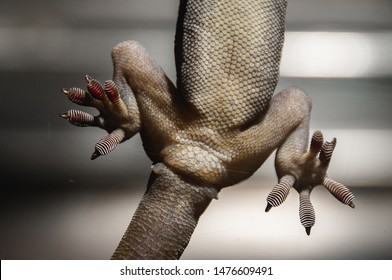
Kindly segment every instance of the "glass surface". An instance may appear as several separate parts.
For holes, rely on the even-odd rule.
[[[120,41],[131,39],[142,43],[173,80],[175,76],[173,46],[178,0],[120,1],[40,1],[40,6],[33,1],[1,0],[0,5],[0,124],[1,130],[0,145],[1,190],[0,259],[108,259],[122,236],[145,189],[151,163],[145,155],[138,135],[109,154],[92,162],[90,158],[95,144],[106,132],[93,128],[80,128],[72,126],[59,117],[59,113],[75,108],[60,91],[64,87],[85,87],[83,75],[88,74],[101,81],[112,78],[110,49]],[[266,197],[276,182],[272,158],[249,180],[238,186],[224,189],[203,215],[183,258],[188,259],[391,259],[392,255],[392,78],[392,1],[358,0],[290,0],[288,5],[286,42],[282,62],[281,77],[277,91],[294,84],[304,88],[313,99],[311,130],[321,129],[328,140],[337,136],[338,142],[329,173],[335,179],[350,187],[357,198],[355,211],[339,203],[322,188],[317,188],[312,196],[317,218],[311,236],[307,236],[299,221],[297,193],[292,192],[286,203],[268,213],[264,212]]]

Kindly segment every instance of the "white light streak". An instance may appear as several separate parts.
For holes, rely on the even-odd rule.
[[[392,46],[392,33],[356,33],[334,32],[287,32],[286,39],[282,57],[281,72],[281,76],[294,77],[335,77],[339,78],[388,76],[392,74],[392,57],[389,51]]]

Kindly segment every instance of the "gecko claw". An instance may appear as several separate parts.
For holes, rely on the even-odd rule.
[[[91,160],[94,160],[100,156],[102,155],[96,150],[95,150],[91,157]]]
[[[85,75],[85,79],[87,83],[90,83],[93,79],[91,76],[87,75]]]
[[[265,210],[265,212],[269,212],[272,208],[273,206],[269,203],[268,202]]]
[[[68,120],[69,117],[68,113],[62,113],[60,114],[59,115],[59,116],[67,120]]]

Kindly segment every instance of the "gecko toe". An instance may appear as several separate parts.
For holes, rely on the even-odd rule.
[[[300,199],[299,214],[301,223],[304,227],[306,231],[307,235],[310,235],[311,228],[314,226],[315,222],[315,212],[312,204],[310,200],[310,192],[309,190],[305,190],[300,193]]]
[[[85,79],[87,83],[87,88],[90,94],[95,98],[102,101],[103,100],[106,98],[105,90],[104,89],[100,82],[94,79],[88,75],[87,76],[86,74]]]
[[[267,213],[272,207],[276,207],[283,203],[287,197],[289,193],[295,182],[295,178],[291,175],[287,175],[282,177],[279,181],[279,182],[273,189],[270,193],[267,198],[267,206],[265,210]]]
[[[348,205],[352,208],[356,208],[353,202],[354,198],[353,194],[347,187],[342,184],[335,181],[327,177],[326,177],[323,182],[323,186],[338,200],[342,203]]]
[[[72,124],[76,126],[84,127],[89,126],[96,126],[96,118],[93,116],[85,112],[77,110],[72,109],[65,113],[60,114],[61,117],[67,120]]]
[[[93,107],[99,111],[97,117],[82,111],[72,109],[65,113],[60,114],[61,117],[69,121],[71,124],[82,127],[91,126],[98,127],[107,131],[109,134],[97,142],[95,146],[95,150],[91,157],[92,160],[109,153],[120,143],[130,138],[140,130],[140,119],[137,111],[130,107],[124,102],[116,85],[112,80],[108,80],[103,84],[86,74],[85,79],[87,83],[87,92],[81,89],[76,87],[62,89],[62,91],[68,98],[72,102],[78,105]]]
[[[328,141],[323,144],[320,153],[319,158],[321,162],[324,166],[328,167],[332,157],[332,155],[336,145],[336,138],[333,138],[331,142],[328,142]]]
[[[323,143],[323,135],[321,131],[318,130],[314,132],[312,137],[308,154],[308,159],[310,159],[315,158],[320,151],[322,147]]]
[[[92,161],[102,155],[105,155],[109,153],[114,149],[116,148],[118,144],[122,142],[125,138],[125,134],[123,130],[121,129],[117,129],[103,138],[99,141],[97,143],[95,146],[95,150],[91,157]]]

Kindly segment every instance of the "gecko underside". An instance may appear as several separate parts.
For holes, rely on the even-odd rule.
[[[109,133],[96,143],[92,159],[110,153],[121,143],[140,133],[145,151],[154,164],[147,189],[128,227],[113,256],[117,259],[178,259],[186,247],[201,215],[221,188],[234,185],[248,178],[276,150],[275,166],[278,177],[278,183],[267,197],[266,211],[283,203],[293,187],[299,194],[299,212],[300,220],[308,235],[315,222],[315,213],[309,197],[314,187],[322,185],[341,202],[352,207],[354,197],[347,187],[331,179],[326,173],[336,144],[336,139],[326,143],[321,132],[315,131],[308,147],[311,100],[303,90],[297,87],[292,87],[273,95],[278,80],[279,68],[284,38],[286,0],[246,0],[242,1],[226,0],[181,0],[175,46],[178,85],[173,84],[156,62],[138,42],[130,41],[120,43],[112,51],[114,70],[113,79],[102,83],[86,75],[87,91],[76,87],[62,90],[69,100],[78,105],[96,108],[100,113],[95,116],[79,110],[72,110],[60,115],[76,126],[94,126],[105,130]]]

